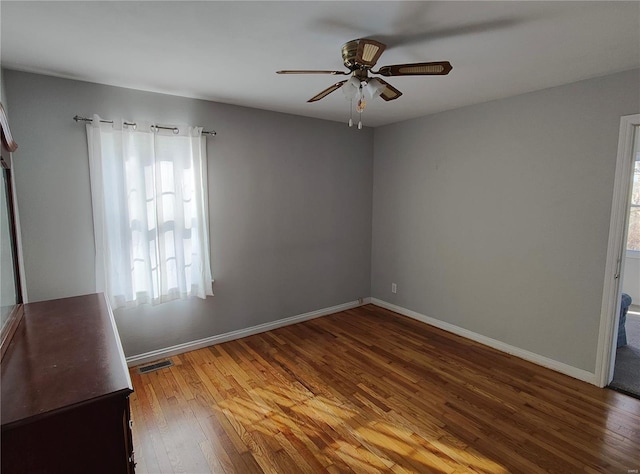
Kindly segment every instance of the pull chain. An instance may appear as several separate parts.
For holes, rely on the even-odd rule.
[[[350,98],[350,116],[348,124],[349,128],[353,126],[353,100],[354,99]]]

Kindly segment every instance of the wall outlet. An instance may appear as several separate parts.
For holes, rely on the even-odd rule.
[[[391,286],[391,290],[393,294],[396,294],[397,292],[397,287],[396,283],[392,283]]]
[[[363,298],[358,298],[358,302],[359,304],[363,304]]]

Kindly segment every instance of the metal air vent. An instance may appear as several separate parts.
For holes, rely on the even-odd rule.
[[[167,367],[170,367],[174,365],[172,361],[169,359],[167,360],[166,360],[143,366],[138,367],[138,373],[143,374],[147,373]]]

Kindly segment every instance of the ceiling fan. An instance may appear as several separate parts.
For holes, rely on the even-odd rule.
[[[446,75],[453,69],[449,61],[428,62],[394,65],[381,67],[376,71],[372,70],[386,48],[386,44],[370,39],[365,38],[352,40],[344,44],[342,48],[342,56],[344,65],[350,71],[304,70],[281,70],[276,72],[280,74],[314,74],[351,75],[350,79],[337,82],[309,99],[308,102],[314,102],[324,98],[331,93],[341,88],[347,97],[358,97],[357,111],[361,113],[366,105],[365,94],[373,98],[379,96],[386,101],[394,100],[403,95],[400,91],[382,79],[368,76],[372,74],[380,75],[385,77],[402,76],[413,76]]]

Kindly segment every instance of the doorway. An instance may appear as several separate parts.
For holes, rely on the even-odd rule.
[[[623,322],[625,330],[633,324],[628,322],[630,314],[621,315],[621,300],[623,292],[622,278],[627,260],[627,236],[630,225],[634,226],[634,219],[638,221],[637,225],[640,229],[640,193],[637,197],[637,207],[631,205],[632,185],[635,180],[634,171],[638,168],[638,180],[640,180],[640,164],[637,159],[640,148],[640,114],[621,117],[610,227],[605,274],[595,375],[595,383],[601,387],[608,386],[614,378],[615,364],[618,348],[618,335],[623,329],[619,327]],[[634,301],[637,306],[640,302],[640,289],[638,289],[638,298]],[[635,263],[640,264],[639,258]]]
[[[640,135],[638,126],[635,126],[632,153],[631,189],[628,206],[629,210],[627,225],[627,238],[623,256],[624,260],[623,270],[620,276],[622,292],[621,311],[619,315],[613,378],[609,387],[640,399]]]

